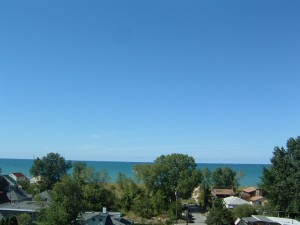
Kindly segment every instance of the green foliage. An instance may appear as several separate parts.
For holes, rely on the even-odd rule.
[[[237,218],[250,217],[251,215],[255,215],[257,214],[256,207],[251,205],[245,204],[237,206],[233,210],[233,214],[235,221]]]
[[[214,200],[213,198],[212,206],[209,211],[206,221],[205,221],[207,225],[233,225],[234,223],[233,215],[230,209],[227,209],[223,201],[223,199],[215,198]]]
[[[79,213],[82,212],[83,206],[82,202],[83,198],[81,188],[77,182],[69,176],[64,176],[61,181],[55,184],[51,193],[52,200],[53,202],[42,217],[42,221],[48,225],[71,224],[74,220],[75,221]]]
[[[279,147],[274,148],[273,156],[271,160],[272,166],[268,169],[264,168],[262,177],[261,182],[261,186],[267,198],[273,207],[274,206],[278,211],[282,211],[287,214],[292,213],[300,214],[300,148],[300,137],[295,138],[297,139],[291,138],[287,141],[287,148]]]
[[[195,187],[199,186],[201,179],[201,172],[196,169],[196,164],[193,158],[187,155],[181,154],[173,154],[169,155],[162,155],[155,160],[153,164],[135,165],[135,171],[138,179],[144,182],[146,188],[150,191],[154,193],[158,191],[161,191],[168,201],[175,201],[175,191],[177,191],[179,197],[184,198],[189,198],[191,194]]]
[[[238,181],[240,178],[240,174],[232,170],[232,169],[228,167],[223,168],[218,167],[212,172],[211,176],[212,184],[215,186],[227,187],[231,187],[236,191],[239,185]]]
[[[208,210],[206,209],[211,206],[211,183],[212,185],[211,177],[211,173],[209,169],[208,168],[204,168],[202,171],[202,181],[200,187],[199,203],[202,205],[202,210],[204,211]]]
[[[127,177],[124,173],[120,173],[120,171],[117,176],[116,182],[117,184],[120,188],[122,191],[124,188],[124,186],[126,182]]]
[[[15,216],[11,216],[13,217],[9,218],[9,223],[7,224],[12,225],[18,225],[18,221],[16,217]]]
[[[31,175],[35,177],[36,176],[40,176],[41,180],[40,184],[39,191],[50,190],[51,190],[54,184],[60,181],[63,176],[67,174],[67,171],[72,167],[71,162],[66,162],[64,158],[57,153],[48,153],[46,157],[45,155],[42,159],[39,158],[35,159],[32,166],[30,170]]]
[[[87,167],[86,163],[84,162],[77,162],[73,163],[73,178],[78,181],[80,185],[89,184],[89,183],[106,184],[110,179],[110,177],[107,171],[108,170],[103,169],[97,172],[94,171],[94,168],[90,167]]]
[[[32,225],[33,223],[32,224],[32,219],[30,215],[26,213],[23,213],[17,216],[18,224],[21,225]]]
[[[83,204],[85,208],[85,211],[102,211],[102,208],[105,207],[110,210],[113,209],[116,203],[116,197],[114,192],[103,187],[102,185],[94,183],[90,183],[92,184],[88,184],[83,187]]]

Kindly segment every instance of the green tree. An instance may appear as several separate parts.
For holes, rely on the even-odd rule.
[[[83,209],[83,203],[82,205],[83,199],[82,190],[80,186],[76,180],[69,176],[64,176],[61,181],[55,184],[51,192],[52,202],[50,206],[44,213],[41,218],[44,224],[51,225],[74,224],[79,214]]]
[[[84,201],[83,202],[85,211],[101,211],[103,207],[105,207],[109,210],[115,209],[116,199],[115,193],[111,190],[107,189],[101,185],[94,183],[90,184],[88,184],[83,187],[83,197]]]
[[[238,189],[240,176],[241,176],[241,173],[238,173],[232,170],[231,168],[227,167],[222,168],[218,167],[212,172],[211,176],[212,182],[214,186],[231,187],[236,191]]]
[[[16,217],[14,216],[12,216],[9,220],[9,225],[18,225],[18,221]]]
[[[45,155],[42,159],[39,158],[35,159],[32,166],[30,170],[31,175],[34,176],[40,176],[41,178],[40,187],[40,191],[49,190],[51,190],[54,184],[60,181],[63,176],[67,174],[68,170],[72,167],[71,162],[67,161],[61,156],[57,153],[48,153],[46,157]]]
[[[18,224],[21,225],[30,225],[34,224],[32,222],[32,218],[29,214],[25,213],[23,213],[17,216]]]
[[[202,181],[200,186],[200,190],[199,201],[202,206],[202,208],[205,212],[207,209],[207,208],[211,206],[211,183],[212,185],[211,176],[211,172],[208,168],[204,168],[202,171]]]
[[[287,142],[286,149],[283,147],[279,148],[278,146],[274,148],[273,155],[271,162],[271,166],[268,168],[264,168],[263,173],[261,180],[261,186],[265,194],[271,205],[273,205],[278,211],[282,211],[287,214],[300,213],[300,137],[294,138],[290,138]]]
[[[191,194],[195,187],[199,186],[201,179],[201,172],[196,168],[197,166],[194,159],[187,155],[181,154],[162,155],[155,160],[153,164],[135,165],[134,169],[139,180],[143,181],[146,188],[154,193],[160,190],[166,197],[167,201],[175,201],[175,192],[177,191],[179,197],[184,198],[189,198]]]
[[[234,219],[246,217],[250,217],[251,215],[255,215],[257,214],[255,206],[246,204],[245,204],[237,206],[233,209],[233,213]]]
[[[226,208],[225,203],[224,205],[223,199],[218,198],[214,198],[212,202],[212,206],[209,211],[205,222],[206,222],[207,225],[230,225],[234,224],[233,214],[232,213],[230,209]]]

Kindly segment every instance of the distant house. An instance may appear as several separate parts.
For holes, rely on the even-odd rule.
[[[41,176],[37,176],[30,179],[30,184],[36,184],[40,182],[41,182],[42,178],[41,180]]]
[[[30,214],[34,220],[36,216],[36,213],[40,211],[42,208],[46,208],[49,207],[49,204],[45,203],[42,204],[39,202],[28,201],[24,201],[22,202],[11,204],[12,203],[1,204],[0,207],[0,219],[4,218],[4,219],[8,218],[12,216],[17,216],[24,213]]]
[[[51,195],[50,197],[50,192],[48,191],[44,191],[40,193],[39,193],[34,196],[34,200],[39,200],[47,202],[50,202],[48,203],[52,202]]]
[[[21,189],[12,189],[6,193],[7,197],[11,203],[16,203],[24,201],[31,201],[32,199],[32,195],[26,194],[28,193]]]
[[[261,205],[265,202],[265,198],[262,195],[262,190],[259,188],[253,187],[250,187],[243,189],[241,195],[242,198],[249,201],[254,204],[258,204]]]
[[[13,180],[19,183],[20,183],[30,180],[22,173],[13,173],[9,175]]]
[[[231,196],[229,197],[227,197],[223,199],[225,203],[227,208],[232,209],[240,205],[244,205],[245,204],[250,205],[251,203],[247,201],[237,197]]]
[[[11,188],[17,185],[17,182],[9,175],[3,175],[3,177],[9,184],[9,188]]]
[[[255,215],[250,216],[252,217],[239,218],[236,220],[235,225],[289,225],[291,224],[296,225],[300,225],[300,222],[293,219],[286,218],[272,217],[263,216]]]
[[[246,198],[250,198],[254,196],[262,196],[262,190],[260,188],[254,187],[248,187],[242,190],[242,195],[246,200]]]
[[[219,198],[224,198],[229,197],[234,195],[234,192],[232,188],[228,187],[214,187],[211,192],[212,195]]]
[[[81,214],[81,215],[79,219],[81,222],[81,224],[88,225],[129,225],[133,224],[129,221],[121,217],[120,214],[116,214],[99,212],[88,212]]]

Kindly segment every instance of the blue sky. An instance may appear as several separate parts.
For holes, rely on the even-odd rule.
[[[179,1],[175,0],[97,1],[60,0],[42,1],[13,1],[0,1],[0,148],[1,158],[26,158],[41,157],[50,152],[58,152],[67,159],[111,161],[152,161],[161,154],[184,153],[194,157],[197,162],[216,163],[269,163],[274,146],[284,146],[288,138],[298,136],[300,129],[300,105],[298,100],[300,92],[300,1],[255,0],[251,1],[232,0],[228,1],[200,0]]]

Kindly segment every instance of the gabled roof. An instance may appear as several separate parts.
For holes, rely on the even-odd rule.
[[[13,175],[19,178],[22,177],[27,177],[22,173],[12,173]]]
[[[243,192],[249,193],[252,192],[256,191],[258,189],[255,187],[248,187],[244,189],[243,188]]]
[[[226,205],[237,205],[250,204],[249,202],[237,197],[231,196],[223,199]]]
[[[244,224],[239,222],[246,222],[246,224],[251,224],[255,222],[262,222],[270,224],[288,225],[292,224],[295,225],[300,225],[300,222],[296,220],[287,218],[271,217],[259,215],[252,215],[252,217],[245,217],[240,220],[237,220],[236,223],[240,224]]]
[[[216,196],[219,195],[226,195],[230,196],[235,194],[234,193],[233,189],[229,188],[221,188],[217,187],[212,189],[212,194]]]
[[[84,221],[86,222],[90,220],[96,220],[101,221],[101,224],[106,225],[114,225],[111,218],[108,213],[91,212],[86,212],[88,213],[83,213],[81,216]]]
[[[264,200],[264,197],[262,196],[254,196],[249,199],[251,201],[255,201]]]

